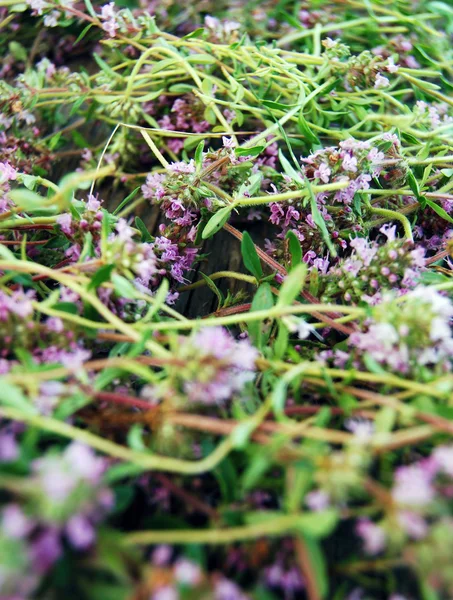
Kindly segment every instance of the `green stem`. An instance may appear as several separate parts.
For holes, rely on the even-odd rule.
[[[257,285],[258,283],[255,277],[240,273],[232,271],[221,271],[210,274],[209,277],[212,280],[223,278],[230,278],[242,281],[249,283],[253,285]],[[200,280],[189,285],[181,287],[178,291],[182,292],[191,290],[199,288],[207,285],[205,280]]]
[[[123,539],[126,545],[175,544],[230,544],[236,542],[256,539],[262,537],[281,537],[293,531],[298,531],[302,522],[307,519],[308,515],[291,514],[272,517],[254,524],[231,528],[202,530],[198,529],[190,530],[150,531],[141,531],[126,535]]]
[[[370,205],[369,210],[372,214],[380,215],[388,220],[395,220],[399,221],[402,225],[404,230],[405,236],[409,241],[413,242],[413,238],[411,226],[409,221],[406,216],[396,211],[391,210],[387,209],[372,207]]]
[[[0,407],[0,415],[5,418],[25,423],[70,439],[79,441],[91,447],[112,457],[132,463],[144,470],[165,471],[189,475],[200,474],[212,470],[228,455],[233,446],[231,438],[227,438],[220,443],[215,450],[204,459],[196,461],[189,461],[133,450],[95,435],[87,431],[49,417],[38,415],[25,414],[21,411],[14,408]]]

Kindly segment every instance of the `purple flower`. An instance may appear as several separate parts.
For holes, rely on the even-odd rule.
[[[208,404],[222,403],[227,400],[235,393],[240,391],[246,383],[254,378],[255,362],[259,352],[246,340],[237,341],[224,329],[220,327],[212,327],[203,329],[180,343],[179,354],[187,363],[187,372],[182,369],[180,374],[183,379],[182,385],[190,401]]]
[[[92,524],[90,522],[84,515],[75,515],[70,518],[66,524],[65,529],[66,534],[72,546],[77,549],[85,549],[92,545],[95,539],[95,531]]]
[[[386,545],[386,535],[384,530],[379,526],[368,519],[364,518],[357,522],[355,531],[362,539],[365,552],[370,555],[375,555],[383,551]]]
[[[346,153],[343,158],[342,165],[342,166],[345,171],[352,172],[356,172],[357,170],[357,158],[353,156],[352,156],[348,153]]]
[[[30,549],[34,567],[38,571],[44,573],[49,570],[61,555],[63,551],[60,539],[59,531],[55,528],[48,528],[48,529],[39,534],[31,543]]]
[[[202,574],[199,566],[195,563],[189,560],[184,558],[180,558],[174,565],[174,576],[177,582],[186,585],[194,586],[201,581]]]
[[[432,486],[432,476],[430,472],[423,468],[421,464],[414,464],[409,466],[399,467],[396,472],[395,477],[395,482],[392,492],[393,497],[396,502],[403,505],[414,506],[423,506],[430,503],[434,498],[434,489]]]
[[[389,78],[382,76],[379,72],[376,76],[374,86],[375,89],[385,88],[389,86],[390,85]]]
[[[314,172],[314,176],[318,178],[323,182],[327,184],[328,182],[329,184],[329,179],[331,174],[331,170],[326,162],[321,162],[318,168]]]
[[[1,527],[5,535],[11,538],[23,538],[30,532],[34,525],[32,521],[24,514],[20,506],[16,504],[9,504],[3,507]]]

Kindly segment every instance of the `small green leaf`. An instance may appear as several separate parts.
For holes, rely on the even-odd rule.
[[[283,359],[285,355],[288,345],[289,335],[289,331],[285,324],[281,320],[278,324],[278,333],[273,347],[274,353],[276,359]]]
[[[189,63],[202,64],[204,65],[215,64],[217,63],[217,60],[215,56],[207,54],[193,54],[186,57],[186,61]]]
[[[425,203],[439,216],[448,222],[453,224],[453,218],[440,206],[433,201],[425,197],[424,196]]]
[[[301,263],[293,268],[286,277],[280,289],[277,304],[277,306],[290,306],[300,293],[303,288],[307,274],[307,266],[305,263]]]
[[[251,237],[246,230],[244,231],[241,243],[241,251],[244,264],[248,271],[259,281],[263,276],[263,272],[260,259],[258,255],[254,244]]]
[[[294,181],[304,187],[304,181],[300,173],[296,171],[288,160],[281,151],[279,148],[279,159],[285,173],[287,175]]]
[[[298,525],[297,527],[302,533],[314,538],[323,538],[330,534],[335,527],[338,521],[338,512],[334,509],[327,509],[322,511],[312,512],[308,514],[301,515],[298,519]]]
[[[268,108],[272,109],[281,110],[285,112],[286,113],[290,107],[294,105],[286,105],[278,102],[265,100],[262,100],[262,105]]]
[[[206,283],[206,284],[211,291],[215,294],[218,300],[218,302],[217,311],[222,306],[224,299],[222,294],[212,279],[204,273],[200,272],[200,274]]]
[[[14,59],[18,61],[25,62],[27,61],[27,52],[25,48],[19,43],[15,41],[11,41],[9,44],[9,50]]]
[[[311,146],[315,144],[320,146],[320,141],[316,134],[313,133],[303,115],[301,110],[299,113],[297,125],[298,131],[304,136]]]
[[[265,282],[260,285],[257,290],[251,304],[251,312],[271,309],[274,305],[274,298],[269,283]],[[261,348],[263,343],[263,324],[259,321],[251,321],[248,325],[248,331],[253,343],[258,347]]]
[[[132,201],[140,190],[140,186],[138,186],[125,198],[113,212],[112,215],[117,215],[122,209],[124,207],[131,201]]]
[[[17,206],[19,206],[28,212],[39,210],[43,210],[43,204],[47,201],[43,197],[29,189],[23,188],[18,188],[20,189],[13,190],[9,192],[9,196]]]
[[[407,182],[412,191],[418,200],[420,196],[420,191],[419,187],[418,182],[411,170],[408,170],[407,175]]]
[[[89,289],[95,289],[101,286],[104,282],[109,281],[112,272],[114,268],[114,264],[103,265],[100,269],[99,268],[93,276],[89,284]]]
[[[293,268],[297,266],[298,264],[302,263],[302,249],[299,240],[293,231],[289,230],[286,235],[286,239],[288,240],[289,249],[291,256],[291,267]]]
[[[6,406],[9,406],[20,410],[26,414],[35,414],[38,412],[35,408],[24,395],[20,387],[10,383],[4,378],[0,378],[0,403]]]
[[[182,39],[189,39],[201,37],[205,31],[204,28],[197,28],[197,29],[184,36]]]
[[[75,41],[73,45],[75,46],[76,45],[83,39],[88,32],[94,25],[94,23],[90,23],[84,28]]]
[[[115,292],[121,297],[129,299],[134,299],[137,295],[137,291],[131,282],[130,282],[124,277],[114,272],[111,277],[112,282],[114,286]]]
[[[253,146],[255,147],[245,148],[235,148],[235,152],[236,156],[256,156],[262,153],[265,148],[265,146]]]
[[[142,242],[151,242],[154,240],[153,239],[147,228],[145,224],[139,216],[135,217],[135,225],[139,230],[141,234],[142,240]]]
[[[312,187],[308,179],[305,179],[306,184],[309,191],[311,213],[312,213],[313,220],[320,230],[323,238],[331,254],[334,259],[337,255],[336,250],[332,243],[329,233],[326,226],[325,221],[321,214],[317,205],[316,199],[312,189]]]
[[[202,168],[203,158],[203,153],[205,144],[205,140],[201,140],[197,146],[195,153],[195,165],[196,163],[197,172],[200,172]]]
[[[8,247],[4,245],[0,242],[0,257],[8,261],[13,261],[17,260],[15,255],[14,254]]]
[[[160,309],[166,301],[168,295],[169,287],[169,283],[167,279],[163,279],[161,282],[159,287],[153,298],[151,306],[146,315],[141,322],[149,322],[153,317]]]
[[[79,311],[77,305],[73,303],[69,302],[59,302],[51,306],[53,309],[70,314],[78,314]]]
[[[221,209],[214,214],[209,220],[203,230],[202,235],[202,239],[205,240],[209,238],[219,231],[228,220],[232,209],[230,206],[228,206]]]
[[[92,18],[98,19],[98,16],[94,10],[91,0],[84,0],[87,11]]]

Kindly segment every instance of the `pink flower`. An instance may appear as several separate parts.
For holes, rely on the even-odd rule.
[[[385,548],[386,542],[386,535],[383,529],[368,519],[360,519],[356,525],[355,531],[363,540],[365,553],[372,555],[378,554]]]
[[[395,483],[393,487],[392,494],[395,501],[402,505],[417,506],[422,506],[431,502],[434,498],[434,490],[432,486],[432,475],[419,464],[413,464],[413,465],[401,467],[396,471],[395,479]]]
[[[17,178],[18,173],[16,169],[9,163],[7,162],[0,162],[0,183],[2,182],[16,180]]]
[[[374,86],[375,89],[385,88],[389,86],[390,85],[390,81],[379,73],[376,76]]]

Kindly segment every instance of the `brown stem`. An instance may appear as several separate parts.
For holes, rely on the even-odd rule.
[[[152,476],[159,481],[166,489],[189,505],[191,505],[200,512],[205,514],[214,520],[219,522],[220,518],[218,511],[189,492],[176,484],[167,476],[161,473],[156,473]]]
[[[322,314],[314,311],[312,314],[315,318],[329,326],[346,335],[350,335],[355,330],[350,327],[335,322],[333,319],[341,317],[341,315],[337,313]],[[286,269],[255,244],[254,244],[257,253],[261,260],[270,267],[285,277],[288,273]],[[242,233],[228,223],[227,223],[222,227],[241,242],[242,239]],[[302,290],[301,294],[309,303],[319,303],[319,300],[307,291]]]
[[[310,556],[306,546],[301,536],[294,538],[296,554],[301,570],[305,580],[306,592],[308,600],[321,600],[321,596],[316,579]]]

